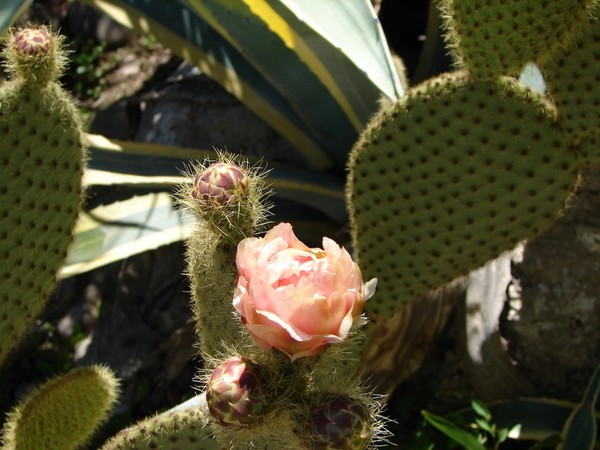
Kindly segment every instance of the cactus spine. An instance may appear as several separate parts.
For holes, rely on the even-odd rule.
[[[41,312],[55,285],[56,274],[64,261],[81,202],[81,182],[84,154],[81,139],[80,122],[74,105],[56,81],[64,65],[64,53],[61,47],[61,40],[44,27],[16,30],[8,34],[4,54],[7,69],[13,78],[0,87],[0,158],[3,168],[3,176],[0,182],[0,213],[2,220],[0,250],[4,263],[0,271],[1,286],[0,317],[0,365],[36,316]]]

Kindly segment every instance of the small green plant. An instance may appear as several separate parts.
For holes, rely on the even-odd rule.
[[[469,450],[484,450],[488,449],[495,450],[499,449],[501,444],[507,440],[510,434],[518,432],[521,424],[517,424],[510,428],[502,427],[498,427],[494,422],[491,412],[484,403],[478,400],[471,400],[471,407],[475,414],[474,418],[471,422],[465,423],[459,415],[454,420],[450,420],[423,410],[422,413],[426,421],[455,442]]]
[[[70,54],[71,64],[71,75],[73,78],[72,92],[80,99],[97,99],[100,95],[104,85],[104,76],[110,71],[111,67],[102,64],[102,58],[106,50],[106,43],[102,42],[99,43],[90,39],[78,39],[74,41],[75,50]]]

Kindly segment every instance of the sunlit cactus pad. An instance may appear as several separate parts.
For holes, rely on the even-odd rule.
[[[557,49],[546,57],[541,63],[542,68],[549,92],[558,107],[561,125],[577,144],[587,141],[591,141],[594,137],[600,135],[600,3],[590,12],[590,17],[582,27],[566,45]],[[584,161],[595,163],[600,163],[600,148],[587,145],[580,145]]]
[[[117,399],[119,391],[119,383],[110,370],[101,366],[91,366],[77,369],[50,380],[31,392],[9,415],[2,434],[3,450],[34,450],[49,449],[74,450],[80,447],[90,439],[100,424],[106,420],[111,409]]]
[[[2,176],[0,180],[0,256],[3,261],[0,272],[0,365],[42,308],[55,286],[57,272],[64,262],[81,201],[81,182],[83,167],[83,150],[80,135],[80,122],[76,111],[61,88],[51,78],[44,83],[33,83],[21,74],[13,63],[14,79],[0,87],[0,163],[2,167]]]
[[[218,450],[220,445],[211,437],[210,429],[207,425],[208,421],[203,409],[199,408],[182,411],[162,414],[145,420],[132,427],[123,430],[103,445],[102,450],[132,450],[136,449],[191,450],[201,449],[206,450]]]
[[[483,78],[490,78],[502,75],[516,75],[527,62],[534,61],[542,53],[564,41],[568,34],[586,14],[586,0],[490,0],[486,1],[442,0],[440,4],[447,29],[447,42],[458,62],[475,76]]]
[[[575,153],[570,151],[555,123],[551,106],[540,96],[507,79],[495,82],[469,81],[466,75],[452,74],[434,79],[414,89],[409,95],[374,119],[351,153],[348,193],[356,252],[366,279],[376,276],[379,280],[377,294],[366,304],[370,313],[390,313],[403,303],[414,300],[429,290],[440,286],[478,267],[551,223],[561,210],[577,179]]]

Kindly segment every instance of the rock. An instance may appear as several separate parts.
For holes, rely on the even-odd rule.
[[[532,383],[536,391],[532,394],[575,400],[581,399],[588,380],[600,359],[600,329],[597,322],[600,317],[600,203],[600,170],[588,170],[583,175],[582,180],[565,214],[548,230],[526,244],[522,261],[513,264],[513,284],[517,287],[515,295],[519,301],[512,301],[502,326],[502,333],[508,341],[510,354]],[[521,306],[518,310],[513,305]]]
[[[200,149],[221,149],[247,156],[264,157],[271,161],[286,162],[299,167],[302,163],[291,145],[253,113],[214,81],[192,66],[184,64],[162,85],[143,95],[141,99],[141,112],[136,137],[138,141]]]

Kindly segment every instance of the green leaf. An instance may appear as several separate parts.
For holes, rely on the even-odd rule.
[[[486,431],[489,433],[493,434],[495,431],[494,427],[485,419],[479,418],[479,417],[474,419],[474,423],[482,430]]]
[[[472,400],[471,402],[471,406],[475,413],[482,417],[488,421],[490,421],[492,417],[490,412],[486,405],[482,402],[478,400]]]
[[[593,449],[596,442],[597,428],[595,412],[595,406],[600,390],[600,365],[598,365],[590,380],[583,398],[581,402],[573,411],[566,423],[562,435],[563,440],[557,449],[561,450],[589,450]]]
[[[509,430],[510,429],[504,428],[500,429],[499,429],[497,433],[496,440],[499,444],[503,442],[508,438]]]
[[[453,423],[442,417],[433,414],[426,411],[422,411],[424,418],[433,426],[450,438],[461,445],[468,450],[485,450],[485,447],[478,441],[476,437],[466,431],[459,428]]]
[[[11,25],[21,15],[25,12],[32,2],[32,0],[3,0],[0,4],[0,33]]]
[[[487,406],[491,413],[497,428],[509,428],[508,437],[514,439],[541,441],[553,435],[559,435],[562,431],[568,418],[576,407],[573,403],[557,400],[537,398],[526,399],[508,400],[489,403]],[[471,407],[454,413],[459,415],[467,422],[473,422],[477,416]]]

